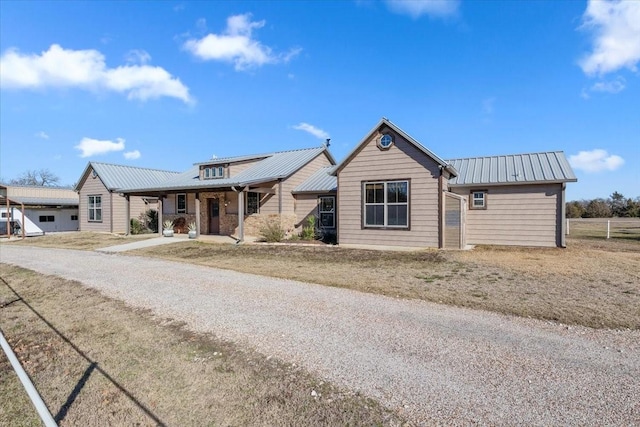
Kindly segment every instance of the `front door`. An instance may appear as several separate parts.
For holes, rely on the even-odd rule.
[[[209,199],[209,234],[220,234],[220,228],[219,205],[219,199]]]

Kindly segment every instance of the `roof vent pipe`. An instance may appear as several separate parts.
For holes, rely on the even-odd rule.
[[[326,142],[325,144],[327,148],[330,146],[330,142],[331,140],[330,138],[326,138]]]

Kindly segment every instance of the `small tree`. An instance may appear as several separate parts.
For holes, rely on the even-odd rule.
[[[604,218],[611,217],[611,209],[608,203],[604,199],[598,198],[590,201],[587,205],[583,217],[588,218]]]
[[[153,209],[148,209],[145,213],[145,215],[147,227],[151,232],[156,233],[158,232],[158,214],[157,210]]]
[[[629,215],[626,215],[627,206],[627,202],[624,196],[616,191],[610,196],[608,201],[612,215],[618,217],[622,217]]]
[[[584,215],[585,211],[585,209],[582,203],[577,201],[571,201],[566,204],[566,217],[569,218],[580,218]]]

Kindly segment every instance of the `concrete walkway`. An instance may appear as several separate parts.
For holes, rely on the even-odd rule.
[[[184,234],[174,234],[174,237],[159,237],[148,239],[135,241],[128,243],[96,249],[97,252],[110,253],[118,253],[138,249],[162,245],[182,243],[189,241],[188,235]],[[226,244],[235,244],[236,240],[228,236],[206,236],[202,235],[197,239],[202,241]]]

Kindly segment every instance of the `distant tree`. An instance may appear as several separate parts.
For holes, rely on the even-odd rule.
[[[58,185],[60,178],[52,172],[47,169],[41,169],[39,170],[29,170],[20,175],[18,178],[9,180],[9,184],[18,185],[41,186],[53,186]]]
[[[566,218],[580,218],[584,215],[585,211],[585,207],[583,202],[577,201],[573,201],[566,203]]]
[[[628,216],[626,213],[628,205],[627,201],[624,196],[616,191],[610,196],[608,200],[611,210],[611,214],[616,217],[623,217]]]
[[[585,209],[584,218],[604,218],[611,217],[611,209],[609,203],[605,200],[601,198],[597,198],[589,201]]]

